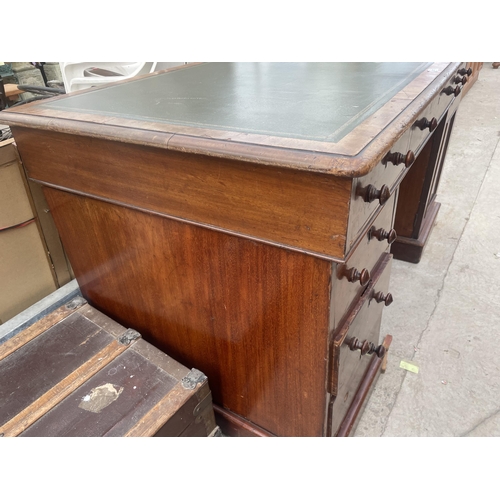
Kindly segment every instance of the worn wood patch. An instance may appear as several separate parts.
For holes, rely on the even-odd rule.
[[[24,432],[22,436],[79,436],[83,437],[100,436],[124,436],[131,427],[164,397],[168,395],[177,382],[174,378],[131,349],[128,349],[101,370],[86,378],[85,382],[49,412]],[[169,416],[157,413],[158,420],[162,425]]]

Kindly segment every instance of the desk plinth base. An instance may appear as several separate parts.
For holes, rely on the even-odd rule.
[[[424,248],[427,243],[441,204],[433,201],[428,208],[427,214],[423,222],[418,238],[414,238],[398,236],[396,240],[391,246],[391,252],[395,259],[401,260],[412,263],[417,263],[420,261]]]
[[[274,435],[256,425],[244,418],[236,414],[217,405],[213,405],[216,418],[222,432],[225,436],[234,437],[274,437]]]

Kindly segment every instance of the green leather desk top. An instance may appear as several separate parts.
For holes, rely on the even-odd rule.
[[[408,132],[410,137],[413,125],[422,113],[444,112],[454,98],[454,94],[442,93],[442,89],[452,82],[461,63],[440,62],[428,63],[405,62],[401,63],[194,63],[122,82],[84,90],[71,94],[34,102],[2,111],[1,121],[9,126],[109,140],[180,152],[346,177],[363,177],[376,166],[399,139]]]
[[[187,67],[116,85],[39,104],[39,108],[67,112],[92,114],[180,126],[311,140],[335,144],[385,104],[432,63],[206,63]]]

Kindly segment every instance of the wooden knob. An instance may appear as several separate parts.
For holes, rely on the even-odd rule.
[[[414,152],[410,150],[405,155],[401,153],[395,152],[389,152],[382,161],[385,165],[389,162],[393,163],[394,165],[398,165],[404,163],[405,167],[407,168],[414,162],[415,158]],[[436,125],[437,127],[437,120]]]
[[[345,276],[349,282],[353,282],[359,281],[362,286],[364,286],[369,283],[370,278],[370,274],[368,270],[364,269],[360,272],[355,267],[349,269],[345,269],[342,276]]]
[[[376,353],[377,357],[382,358],[386,352],[386,348],[382,344],[377,347],[374,343],[366,341],[368,340],[361,341],[356,338],[352,338],[346,341],[351,351],[360,350],[362,355],[370,354],[369,355]]]
[[[456,84],[460,84],[464,85],[467,83],[468,79],[468,77],[467,76],[459,77],[461,76],[456,76],[453,81]]]
[[[378,198],[380,205],[384,205],[391,196],[390,191],[387,185],[383,185],[380,190],[377,190],[376,187],[371,184],[365,187],[358,186],[356,193],[358,196],[362,197],[365,202],[370,203]]]
[[[392,229],[388,232],[381,228],[377,229],[373,225],[368,232],[368,239],[375,238],[379,241],[384,241],[382,240],[387,239],[388,243],[391,244],[396,240],[397,236],[396,230]]]
[[[461,90],[461,87],[457,85],[454,89],[452,86],[450,86],[442,90],[444,91],[441,91],[447,95],[452,95],[452,94],[456,97],[460,94]]]
[[[384,302],[385,306],[389,306],[393,301],[393,297],[391,293],[384,294],[383,292],[376,292],[372,295],[374,299],[377,303]]]
[[[427,118],[423,118],[415,123],[420,130],[424,130],[429,127],[429,131],[432,132],[437,128],[438,124],[437,120],[434,116],[430,121]]]
[[[459,71],[458,69],[458,74],[462,75],[462,76],[466,75],[470,77],[472,73],[472,68],[469,67],[468,69],[462,68]]]

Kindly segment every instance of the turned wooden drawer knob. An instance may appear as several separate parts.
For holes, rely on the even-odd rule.
[[[407,168],[414,162],[415,158],[415,154],[410,150],[405,155],[401,153],[397,152],[392,152],[394,153],[389,152],[384,158],[383,163],[386,164],[389,162],[393,163],[394,165],[398,165],[404,163],[405,167]],[[437,121],[436,124],[437,127]]]
[[[370,354],[369,355],[376,353],[377,357],[381,358],[385,355],[386,351],[385,347],[383,345],[375,346],[375,344],[366,340],[365,341],[361,341],[356,338],[352,338],[347,341],[347,345],[348,345],[351,351],[360,350],[362,355]]]
[[[472,68],[469,67],[468,69],[462,68],[459,71],[458,69],[458,74],[463,75],[471,76],[472,72]]]
[[[387,232],[387,231],[381,228],[377,229],[373,225],[368,232],[368,239],[375,238],[379,241],[384,241],[382,240],[387,239],[388,243],[391,244],[397,239],[397,232],[393,229]]]
[[[356,193],[358,196],[362,197],[365,202],[370,203],[378,198],[380,205],[385,204],[390,197],[390,191],[387,185],[383,185],[379,191],[377,188],[371,184],[367,185],[369,186],[364,187],[358,186]]]
[[[437,128],[438,124],[437,120],[435,117],[430,120],[430,122],[427,118],[423,118],[415,123],[421,130],[426,130],[424,129],[429,128],[429,131],[432,132]]]
[[[453,81],[456,84],[460,84],[464,85],[467,83],[468,79],[468,77],[467,76],[459,77],[461,76],[456,76]]]
[[[353,282],[359,281],[362,286],[364,286],[369,283],[370,278],[370,274],[368,270],[364,268],[360,273],[355,267],[348,269],[344,270],[343,274],[349,282]]]
[[[461,90],[461,87],[457,85],[454,89],[452,86],[446,87],[448,88],[443,89],[443,93],[444,93],[447,95],[452,95],[452,94],[456,97],[460,94]]]
[[[393,301],[393,297],[391,293],[384,294],[383,292],[377,292],[372,295],[374,299],[377,303],[384,302],[385,306],[389,306]]]

